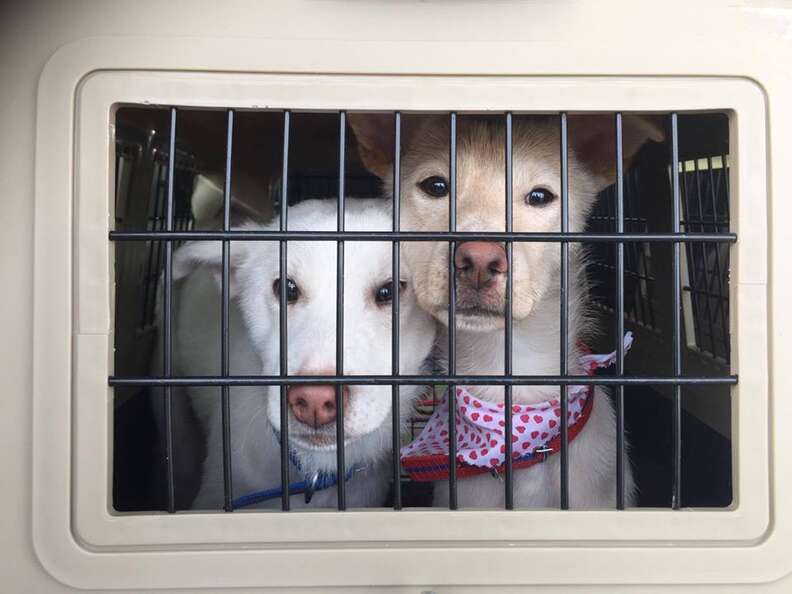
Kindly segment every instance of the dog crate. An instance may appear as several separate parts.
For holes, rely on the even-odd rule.
[[[792,14],[776,4],[692,7],[680,3],[659,7],[559,5],[339,4],[324,6],[275,3],[196,10],[193,5],[71,8],[67,18],[45,20],[31,37],[7,36],[15,69],[3,89],[20,113],[3,142],[19,186],[8,202],[14,213],[7,240],[12,286],[34,288],[12,295],[6,356],[10,364],[7,466],[16,485],[2,496],[14,523],[6,546],[9,589],[42,591],[270,588],[419,591],[600,587],[624,591],[699,587],[722,591],[785,591],[789,586],[788,444],[783,425],[792,415],[783,393],[786,265],[782,250],[786,187],[788,84],[782,72]],[[513,376],[507,338],[503,376],[457,375],[452,347],[448,368],[423,376],[239,377],[231,373],[227,355],[215,375],[174,378],[165,354],[161,373],[150,366],[162,318],[165,351],[172,336],[168,315],[173,251],[188,240],[214,241],[226,253],[221,310],[229,309],[228,258],[234,242],[355,241],[410,241],[462,242],[472,238],[504,242],[509,255],[516,242],[557,243],[563,264],[573,243],[587,246],[591,305],[603,331],[588,343],[595,352],[616,351],[616,368],[591,376],[571,376],[565,367],[567,340],[559,340],[559,376]],[[559,385],[563,410],[571,385],[596,385],[611,388],[617,411],[619,494],[629,452],[640,491],[636,507],[589,510],[568,509],[570,423],[562,409],[560,509],[526,509],[510,497],[515,466],[508,446],[502,473],[505,505],[465,510],[456,505],[452,463],[449,507],[432,507],[430,490],[402,475],[397,447],[393,449],[392,495],[383,509],[346,509],[341,487],[336,509],[261,511],[234,505],[233,468],[225,467],[225,502],[213,510],[189,510],[190,475],[180,476],[178,449],[200,459],[204,452],[169,438],[174,386],[212,385],[226,410],[240,386],[296,383],[431,385],[409,425],[417,434],[445,386],[492,384],[508,386]],[[505,187],[511,189],[512,123],[532,113],[555,119],[559,130],[561,227],[544,235],[511,232],[508,215],[502,233],[455,230],[455,172],[450,167],[449,230],[422,235],[395,227],[390,232],[240,232],[234,216],[267,220],[307,197],[380,199],[380,185],[362,166],[347,118],[357,113],[386,113],[398,140],[403,120],[430,112],[448,119],[450,162],[455,163],[455,128],[474,116],[495,119],[504,127]],[[584,232],[569,233],[568,123],[575,116],[610,118],[617,183],[601,193]],[[664,122],[665,141],[646,144],[625,169],[619,154],[624,118],[647,113]],[[4,9],[11,25],[37,21],[37,7]],[[558,317],[564,335],[567,306],[563,265]],[[24,98],[38,79],[36,108]],[[452,342],[455,292],[451,285],[449,314]],[[625,354],[623,332],[631,331],[635,345]],[[161,389],[166,407],[150,408]],[[733,41],[752,38],[751,48]]]
[[[165,216],[131,224],[116,216],[116,232],[132,232],[137,242],[118,240],[116,341],[115,362],[118,383],[137,376],[138,397],[123,398],[131,389],[120,387],[116,392],[113,481],[116,511],[187,510],[198,486],[206,446],[198,426],[184,432],[190,437],[172,441],[168,455],[162,420],[156,413],[163,395],[154,385],[145,386],[145,377],[158,375],[150,370],[151,341],[130,344],[140,333],[126,332],[125,297],[142,294],[144,315],[153,310],[157,283],[163,273]],[[680,482],[678,507],[725,507],[732,502],[730,401],[728,384],[694,383],[691,378],[680,401],[679,426],[674,428],[671,391],[660,385],[627,386],[624,431],[631,436],[631,454],[641,507],[671,506],[675,472]],[[241,209],[246,218],[267,218],[260,214],[279,210],[284,186],[290,205],[339,193],[337,113],[290,113],[286,133],[277,129],[284,115],[273,111],[237,113],[230,128],[232,169],[217,175],[204,164],[204,175],[217,177],[213,202],[218,210],[223,204],[222,178],[230,177],[233,212]],[[681,331],[688,348],[682,350],[684,373],[689,377],[728,377],[728,251],[719,252],[732,236],[725,234],[712,244],[693,234],[680,257],[682,283]],[[671,286],[668,245],[634,241],[625,243],[625,327],[639,337],[624,373],[641,376],[665,376],[672,372],[656,354],[659,348],[668,348],[673,338],[672,292],[661,288]],[[679,143],[681,228],[711,235],[728,232],[728,192],[725,167],[728,144],[728,120],[725,115],[683,115]],[[628,233],[662,232],[672,221],[668,146],[651,142],[624,176],[622,199]],[[615,331],[618,289],[617,243],[592,242],[589,267],[596,300],[607,314],[603,328]],[[175,183],[172,192],[175,231],[190,230],[198,212],[199,226],[213,226],[200,202],[206,182],[176,158],[174,180],[186,179],[187,183]],[[130,199],[128,187],[136,177],[126,166],[117,169],[116,205],[143,204],[146,212],[165,213],[167,178],[160,169],[137,169],[139,193]],[[117,114],[117,122],[139,122],[136,129],[119,125],[115,152],[123,156],[133,137],[142,137],[156,119],[167,129],[167,108],[123,107]],[[352,195],[377,199],[379,181],[366,171],[356,156],[352,131],[345,130],[352,145],[342,180]],[[402,473],[391,494],[393,508],[432,506],[431,490]],[[616,186],[612,186],[601,194],[589,226],[603,234],[618,229]],[[256,185],[276,190],[247,196],[236,191],[236,176],[249,177],[241,155],[258,152],[256,162],[271,174]],[[210,121],[220,122],[220,111],[191,110],[176,118],[176,139],[193,136]],[[409,440],[417,439],[438,403],[437,391],[429,386],[409,424]],[[203,137],[194,141],[203,149],[205,163],[221,164],[227,147],[221,130],[214,130],[214,147]],[[598,351],[611,351],[617,342],[614,331],[591,343]],[[288,138],[287,185],[275,173],[283,175],[282,138]],[[123,263],[121,250],[128,250],[146,264],[145,268]],[[679,433],[680,455],[675,462],[669,454],[675,430]],[[159,158],[167,169],[168,147],[159,147]],[[719,153],[713,157],[700,157],[703,174],[697,160],[685,157],[698,154]],[[129,282],[130,273],[141,270],[146,274]],[[168,484],[169,473],[176,473],[175,487]],[[710,350],[696,346],[705,336]],[[164,465],[170,458],[176,461],[170,472]],[[198,425],[196,419],[171,421]],[[247,137],[257,137],[259,152]],[[654,267],[665,271],[659,282]],[[159,433],[151,433],[158,420]],[[245,130],[238,139],[235,130]],[[138,291],[125,289],[131,283]],[[402,469],[395,459],[394,470]],[[683,274],[691,267],[695,274]]]

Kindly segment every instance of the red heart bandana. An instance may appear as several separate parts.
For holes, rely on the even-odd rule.
[[[457,408],[455,420],[458,461],[475,467],[496,468],[504,464],[506,447],[504,437],[506,416],[503,403],[489,402],[473,396],[465,387],[457,387]],[[561,413],[559,399],[554,399],[542,402],[512,406],[512,455],[515,460],[545,446],[559,435]],[[446,391],[418,438],[401,450],[402,458],[448,454],[449,437],[448,432],[448,395]],[[568,390],[568,423],[571,430],[580,418],[591,394],[588,386],[570,386]],[[579,362],[587,374],[591,374],[595,368],[610,366],[616,359],[616,352],[605,355],[588,354],[580,357]],[[624,338],[625,353],[632,345],[632,334],[628,332]]]

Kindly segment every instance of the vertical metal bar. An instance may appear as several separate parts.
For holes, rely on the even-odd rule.
[[[616,371],[620,379],[624,374],[624,243],[620,241],[617,245],[617,281],[616,285],[617,345]],[[624,385],[620,384],[617,389],[616,410],[617,432],[617,509],[621,510],[625,509],[625,441],[624,418]],[[624,233],[623,146],[622,113],[616,113],[615,118],[616,152],[616,233]]]
[[[163,306],[163,351],[164,357],[163,372],[166,377],[170,377],[172,373],[172,286],[173,244],[171,240],[166,239],[165,248]],[[173,449],[172,396],[171,386],[164,386],[164,412],[166,439],[167,508],[169,513],[175,513],[175,495]],[[176,128],[176,108],[171,108],[170,117],[169,155],[165,225],[168,232],[173,230],[174,209],[173,184],[175,174]]]
[[[343,357],[344,345],[344,240],[337,240],[337,249],[336,344],[336,376],[343,375],[344,371]],[[339,383],[336,387],[336,431],[337,453],[337,506],[340,511],[346,510],[345,485],[345,457],[343,400],[344,386]],[[339,183],[337,217],[337,225],[339,233],[344,231],[345,205],[345,162],[346,140],[346,111],[339,111]]]
[[[288,377],[288,349],[287,322],[288,304],[287,300],[288,288],[287,240],[280,240],[279,245],[279,273],[280,277],[279,292],[279,320],[280,324],[279,345],[280,379]],[[281,506],[283,511],[290,511],[290,501],[289,486],[290,482],[289,435],[289,428],[288,385],[280,384],[280,428]],[[288,172],[290,129],[290,112],[285,110],[283,116],[282,178],[280,204],[280,231],[285,231],[289,228],[287,222],[288,204]]]
[[[673,245],[673,372],[675,377],[679,377],[681,373],[681,300],[680,247],[680,243],[676,240]],[[672,411],[673,466],[672,509],[680,509],[681,485],[681,387],[678,383],[674,388]],[[680,202],[678,128],[678,118],[677,113],[671,113],[671,141],[672,215],[672,231],[677,234],[680,230]]]
[[[230,341],[229,305],[230,299],[230,240],[225,239],[222,243],[222,274],[221,357],[221,373],[222,377],[228,377],[230,372],[230,355],[229,351]],[[232,470],[231,459],[229,386],[221,386],[221,408],[223,467],[224,509],[228,512],[233,511]],[[227,129],[225,175],[223,203],[223,231],[230,231],[230,217],[233,131],[234,123],[234,110],[228,110],[227,117]]]
[[[450,376],[456,375],[456,299],[455,242],[449,242],[448,290],[449,294],[448,325],[448,372]],[[449,416],[448,422],[449,440],[449,508],[453,510],[458,508],[457,495],[456,454],[457,450],[456,435],[456,385],[452,381],[448,386],[448,394]],[[456,232],[457,168],[457,115],[454,111],[449,116],[450,137],[449,156],[449,231]]]
[[[399,375],[400,371],[399,357],[400,341],[400,243],[397,239],[392,244],[392,354],[392,375]],[[398,511],[402,508],[401,495],[400,439],[401,427],[399,394],[400,388],[395,383],[392,387],[392,438],[393,460],[393,508]],[[401,112],[394,112],[394,141],[392,214],[393,218],[392,226],[393,232],[398,232],[400,228],[400,171],[401,133]]]
[[[560,246],[561,253],[560,274],[560,372],[563,376],[568,374],[568,311],[569,261],[568,242],[562,242]],[[569,509],[568,410],[568,391],[567,386],[563,384],[560,388],[561,428],[560,491],[560,503],[561,509]],[[561,170],[561,233],[569,233],[569,196],[568,173],[568,126],[566,113],[560,113],[560,148]]]
[[[513,339],[512,335],[513,315],[513,272],[512,268],[513,260],[513,241],[506,241],[507,271],[505,294],[505,359],[504,372],[506,376],[511,376],[513,372]],[[507,112],[505,118],[505,231],[510,234],[513,230],[513,120],[511,112]],[[514,509],[512,442],[512,386],[507,384],[504,388],[504,408],[506,412],[505,435],[505,509],[510,510]]]

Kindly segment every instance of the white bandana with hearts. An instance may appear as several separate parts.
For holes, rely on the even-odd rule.
[[[490,402],[475,397],[463,387],[458,387],[457,394],[456,434],[457,438],[457,459],[467,464],[480,467],[499,467],[505,460],[504,430],[506,417],[503,403]],[[560,404],[558,399],[525,405],[513,405],[512,424],[513,457],[518,458],[531,453],[554,439],[560,432]],[[402,457],[421,455],[447,454],[449,441],[448,434],[448,400],[446,392],[416,439],[401,450]],[[578,420],[589,394],[589,386],[570,386],[568,390],[568,421],[571,427]],[[605,355],[588,354],[580,357],[579,362],[587,374],[591,374],[596,368],[609,366],[616,361],[616,351]],[[628,352],[633,340],[632,333],[628,332],[624,338],[624,350]]]

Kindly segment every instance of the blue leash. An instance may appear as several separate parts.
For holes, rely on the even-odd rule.
[[[288,491],[289,495],[305,494],[305,500],[306,504],[310,503],[314,493],[335,486],[338,482],[336,473],[326,473],[317,471],[308,479],[288,484]],[[283,492],[282,486],[255,492],[238,497],[232,501],[232,508],[234,509],[247,506],[281,497]],[[302,467],[294,451],[289,450],[289,459],[299,472],[302,472]],[[350,480],[356,473],[365,469],[361,466],[355,466],[348,471],[344,477],[345,482]],[[279,438],[277,431],[275,438]]]
[[[309,503],[312,497],[315,492],[329,488],[337,484],[337,476],[333,473],[316,473],[312,479],[308,480],[304,480],[288,484],[289,496],[306,493],[306,503]],[[281,497],[283,492],[282,486],[255,492],[241,496],[233,500],[232,504],[233,508],[239,508]],[[360,467],[354,467],[347,472],[345,476],[345,481],[350,480],[355,473],[364,469]]]

